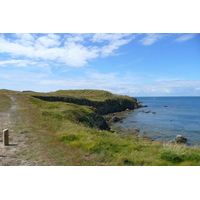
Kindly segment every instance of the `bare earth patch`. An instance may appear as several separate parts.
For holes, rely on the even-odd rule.
[[[10,108],[5,111],[0,112],[0,127],[1,131],[0,136],[0,166],[29,166],[38,165],[38,162],[33,160],[33,159],[28,158],[27,153],[26,151],[29,147],[27,143],[28,138],[27,138],[26,134],[23,134],[23,129],[21,130],[15,127],[20,126],[21,120],[17,110],[18,108],[17,102],[15,98],[11,96],[10,95],[10,99],[12,103],[10,107]],[[4,147],[3,142],[3,130],[8,128],[9,132],[9,145]]]

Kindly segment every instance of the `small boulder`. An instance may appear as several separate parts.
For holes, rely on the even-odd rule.
[[[171,144],[185,144],[187,142],[187,138],[184,137],[180,135],[177,135],[176,138],[175,138],[167,143]]]
[[[145,105],[140,104],[139,103],[138,108],[148,107],[149,106]]]
[[[152,111],[148,110],[150,111],[145,111],[145,113],[150,113]]]
[[[184,137],[180,135],[177,135],[175,139],[176,143],[180,144],[181,143],[185,144],[187,142],[187,138]]]
[[[134,128],[136,129],[133,129],[134,134],[135,133],[139,133],[140,131],[141,130]]]
[[[115,116],[113,117],[108,121],[111,122],[117,122],[121,120],[122,119],[116,116]]]

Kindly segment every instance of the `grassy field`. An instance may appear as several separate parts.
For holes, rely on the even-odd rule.
[[[20,134],[26,134],[29,139],[28,142],[30,146],[29,151],[29,157],[36,159],[44,160],[43,165],[58,165],[87,166],[173,166],[181,166],[200,165],[200,149],[193,147],[187,147],[180,145],[165,144],[161,142],[138,138],[135,134],[131,135],[114,133],[106,130],[100,130],[95,122],[98,118],[95,109],[90,107],[71,103],[57,102],[49,102],[31,97],[36,94],[29,92],[25,93],[1,90],[0,92],[1,102],[4,105],[10,104],[9,96],[11,95],[16,98],[19,105],[18,111],[22,121],[21,128],[26,129]],[[87,90],[71,90],[67,91],[59,91],[42,95],[50,95],[82,97],[97,101],[104,101],[110,98],[130,98],[126,96],[115,95],[105,91]]]

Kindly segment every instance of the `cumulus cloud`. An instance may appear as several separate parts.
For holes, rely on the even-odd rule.
[[[145,35],[147,36],[145,37],[139,41],[142,45],[151,45],[164,37],[165,37],[165,34],[157,34],[153,33],[149,33]]]
[[[59,61],[64,62],[68,65],[71,66],[78,67],[82,66],[87,65],[88,61],[92,59],[97,58],[99,55],[99,49],[95,47],[86,47],[81,44],[77,44],[73,42],[68,42],[65,47],[61,50],[60,54]]]
[[[34,36],[28,33],[17,33],[12,35],[17,38],[12,42],[17,43],[23,46],[30,46],[34,45],[35,39],[36,38],[32,37]]]
[[[191,39],[195,37],[197,35],[195,33],[191,33],[189,34],[185,34],[179,37],[174,41],[178,42],[183,42]]]
[[[50,47],[55,47],[56,45],[56,47],[60,45],[60,37],[58,35],[52,34],[47,34],[46,36],[42,36],[37,39],[37,43],[38,42],[42,45],[47,48]]]
[[[121,46],[126,44],[130,42],[132,39],[123,39],[119,40],[115,40],[110,43],[107,45],[102,47],[101,51],[99,52],[101,52],[101,56],[104,57],[106,57],[110,55],[117,55],[115,54],[115,50],[116,50]]]
[[[116,55],[115,51],[118,49],[119,49],[119,47],[128,43],[132,40],[135,39],[135,35],[128,33],[118,33],[114,34],[110,33],[97,33],[96,35],[95,33],[91,39],[92,42],[103,43],[103,44],[105,43],[100,50],[100,53],[101,57],[106,57],[112,55]]]
[[[27,58],[36,59],[43,59],[58,62],[64,63],[69,66],[76,67],[86,66],[89,61],[100,56],[105,57],[115,54],[113,53],[121,46],[130,42],[134,37],[129,34],[69,34],[62,38],[57,34],[46,34],[42,36],[39,36],[35,34],[14,34],[15,38],[10,39],[6,39],[3,34],[0,37],[0,53],[8,53],[14,56],[23,56]],[[94,42],[101,42],[104,41],[108,41],[108,44],[99,45],[95,45]],[[85,42],[87,38],[91,42]]]

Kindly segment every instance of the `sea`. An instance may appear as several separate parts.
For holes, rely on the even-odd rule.
[[[114,126],[119,126],[125,129],[139,129],[138,137],[146,136],[154,140],[160,140],[164,142],[170,141],[176,137],[176,135],[181,135],[189,140],[185,145],[192,146],[200,146],[200,97],[136,97],[143,105],[147,105],[147,107],[140,108],[125,114],[124,118],[121,122],[117,122]]]

